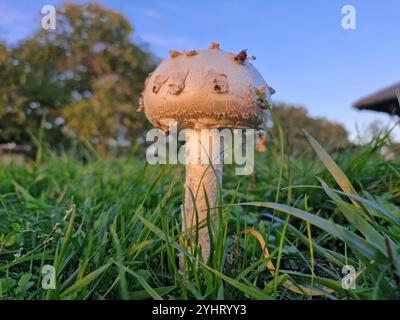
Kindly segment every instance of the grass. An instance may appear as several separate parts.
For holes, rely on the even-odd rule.
[[[212,233],[212,258],[207,264],[197,255],[189,253],[180,242],[180,205],[183,199],[184,168],[180,166],[148,166],[138,153],[121,159],[110,157],[104,159],[88,151],[83,162],[71,152],[57,155],[43,146],[37,159],[22,166],[9,165],[0,167],[0,299],[392,299],[400,297],[400,160],[385,161],[376,150],[387,141],[383,135],[362,148],[346,148],[331,156],[310,136],[305,134],[315,152],[293,158],[283,153],[279,142],[268,144],[268,153],[257,154],[255,172],[249,176],[236,176],[232,167],[226,165],[220,200],[215,219],[220,227]],[[43,265],[54,265],[56,270],[56,290],[41,289]],[[342,267],[350,264],[357,272],[356,289],[342,288]],[[186,266],[182,275],[179,270],[177,260],[178,254],[184,254]]]

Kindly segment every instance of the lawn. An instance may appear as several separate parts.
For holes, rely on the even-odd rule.
[[[73,151],[57,154],[43,146],[34,160],[28,161],[22,166],[0,165],[0,299],[381,299],[400,298],[400,159],[387,161],[377,151],[386,139],[378,138],[363,147],[348,147],[328,156],[315,140],[307,136],[314,150],[295,157],[286,155],[279,142],[270,141],[266,153],[257,154],[255,172],[249,176],[236,176],[232,167],[226,166],[217,213],[209,227],[212,232],[212,255],[208,264],[187,251],[180,240],[180,205],[183,199],[184,167],[178,165],[150,166],[145,163],[143,151],[135,151],[123,158],[101,157],[89,149],[79,159]],[[42,268],[45,264],[54,266],[56,271],[56,285],[54,290],[42,288]],[[344,281],[342,269],[346,265],[356,273],[355,288]],[[185,255],[185,271],[181,274],[177,262],[179,254]]]

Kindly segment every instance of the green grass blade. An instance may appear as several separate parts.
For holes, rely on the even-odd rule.
[[[315,139],[311,135],[304,131],[305,136],[325,166],[331,174],[335,180],[344,192],[351,194],[357,195],[357,193],[353,186],[347,177],[344,173],[329,155]],[[353,205],[360,206],[354,199],[349,199],[355,204]]]
[[[75,293],[80,290],[85,288],[92,282],[107,270],[112,264],[113,263],[108,263],[94,271],[90,273],[89,274],[78,281],[73,285],[61,293],[60,297],[63,299]]]
[[[185,249],[177,243],[164,234],[161,230],[149,221],[142,216],[138,215],[139,218],[145,226],[149,229],[161,239],[166,242],[169,243],[176,248],[176,249],[195,261],[209,271],[213,273],[228,283],[232,286],[251,296],[256,299],[265,300],[269,300],[272,298],[260,290],[258,288],[246,285],[236,280],[231,278],[216,270],[215,270],[191,254]]]
[[[296,208],[291,207],[286,205],[268,202],[250,202],[246,203],[241,203],[237,205],[245,205],[268,208],[273,209],[284,212],[306,221],[314,225],[327,232],[333,236],[343,241],[349,242],[354,248],[357,248],[357,251],[363,254],[367,259],[372,260],[377,258],[377,249],[370,245],[367,241],[343,228],[343,227],[325,219],[317,216]],[[378,257],[382,259],[382,256]]]
[[[116,263],[116,265],[127,273],[128,273],[135,277],[142,286],[151,297],[156,300],[163,300],[163,299],[159,293],[150,286],[142,276],[130,269],[125,266]]]

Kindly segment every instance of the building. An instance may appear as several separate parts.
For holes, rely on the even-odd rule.
[[[400,116],[400,108],[399,104],[400,102],[396,94],[400,95],[400,82],[381,90],[364,98],[361,99],[354,104],[354,108],[361,110],[369,110],[388,113],[388,114]]]
[[[0,144],[0,164],[4,164],[7,165],[11,163],[17,164],[18,165],[22,165],[32,149],[28,146],[19,146],[14,143],[7,143],[5,144]]]

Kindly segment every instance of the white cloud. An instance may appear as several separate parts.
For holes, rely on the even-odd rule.
[[[143,15],[149,18],[156,18],[156,19],[161,17],[161,13],[155,10],[147,9],[142,9],[141,11]]]

